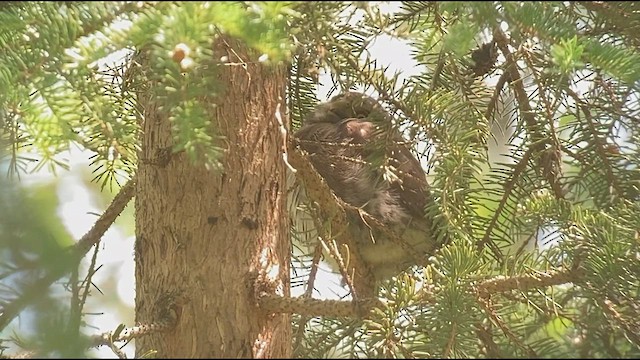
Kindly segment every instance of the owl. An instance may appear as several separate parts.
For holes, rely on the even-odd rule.
[[[425,206],[432,200],[425,174],[419,162],[398,130],[392,127],[391,115],[374,99],[359,92],[347,92],[334,97],[329,101],[319,105],[305,118],[301,127],[294,135],[303,150],[307,153],[312,164],[333,192],[346,203],[365,212],[393,231],[401,235],[402,244],[389,238],[385,232],[373,228],[358,214],[348,213],[349,230],[360,257],[370,270],[375,281],[387,279],[416,264],[435,248],[432,238],[432,223],[425,215]]]

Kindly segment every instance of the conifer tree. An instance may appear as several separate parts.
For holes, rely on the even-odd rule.
[[[0,190],[0,234],[2,265],[0,328],[9,355],[86,356],[92,346],[109,346],[121,357],[120,345],[135,338],[138,356],[321,357],[640,357],[639,251],[640,141],[640,6],[633,2],[401,2],[388,11],[386,2],[7,2],[0,5],[0,167],[7,173]],[[320,259],[335,263],[344,276],[350,260],[340,240],[348,208],[331,194],[292,135],[318,103],[319,78],[327,73],[336,94],[355,89],[378,99],[425,168],[433,199],[424,210],[435,222],[436,249],[428,255],[428,263],[417,265],[380,284],[374,298],[333,301],[312,298]],[[136,321],[114,329],[88,329],[83,308],[96,270],[100,238],[134,196],[136,215]],[[88,233],[74,240],[55,218],[55,200],[47,189],[20,185],[33,171],[66,172],[65,152],[74,145],[87,151],[97,190],[118,193]],[[405,42],[416,65],[416,75],[391,74],[370,52],[373,43],[384,40]],[[121,66],[104,69],[104,57],[121,53]],[[384,164],[384,158],[371,158],[372,164]],[[303,288],[299,299],[289,293]]]

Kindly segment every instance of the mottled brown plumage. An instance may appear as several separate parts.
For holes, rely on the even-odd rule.
[[[431,222],[424,217],[424,209],[430,196],[424,171],[399,132],[392,127],[391,118],[382,106],[371,97],[355,92],[349,92],[332,98],[329,102],[321,104],[307,116],[301,129],[295,134],[304,150],[309,154],[311,162],[337,196],[349,204],[360,208],[394,230],[400,230],[408,247],[402,247],[388,239],[379,231],[371,233],[369,227],[357,216],[349,217],[359,252],[378,280],[394,275],[409,266],[418,262],[422,255],[433,248],[430,235]]]

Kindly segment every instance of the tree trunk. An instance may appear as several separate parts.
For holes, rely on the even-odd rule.
[[[201,165],[194,165],[183,152],[164,157],[172,145],[170,120],[156,108],[161,104],[145,104],[146,114],[141,148],[136,200],[136,321],[143,324],[157,321],[159,307],[167,295],[179,294],[178,323],[172,330],[136,340],[136,355],[140,356],[151,350],[157,351],[157,357],[205,358],[210,357],[290,357],[290,316],[261,314],[255,304],[253,286],[256,274],[275,271],[274,281],[282,295],[289,296],[289,246],[286,207],[285,169],[281,154],[283,141],[275,115],[278,102],[284,110],[286,73],[282,66],[268,66],[253,61],[245,66],[220,66],[218,80],[225,87],[218,96],[209,100],[216,103],[211,119],[216,132],[226,138],[218,146],[226,149],[223,159],[223,171],[207,170]],[[237,41],[227,39],[215,46],[215,57],[227,56],[231,61],[253,59],[259,57]]]

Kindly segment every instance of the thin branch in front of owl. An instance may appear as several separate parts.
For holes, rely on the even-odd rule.
[[[312,298],[313,290],[314,290],[316,277],[323,251],[323,244],[319,242],[314,249],[309,275],[305,290],[301,297],[308,299]],[[295,335],[295,342],[293,347],[294,351],[299,348],[304,337],[304,333],[306,325],[310,318],[310,317],[306,315],[302,315],[298,322],[298,326],[297,331]]]
[[[325,228],[320,221],[319,211],[314,206],[311,211],[315,213],[313,218],[316,229],[318,232],[318,240],[321,246],[330,253],[333,258],[338,264],[338,268],[346,284],[351,292],[355,301],[357,297],[352,277],[351,273],[350,275],[347,267],[350,263],[350,257],[347,257],[347,261],[345,262],[338,248],[336,241],[328,235]],[[346,253],[349,256],[349,251],[347,246]]]

